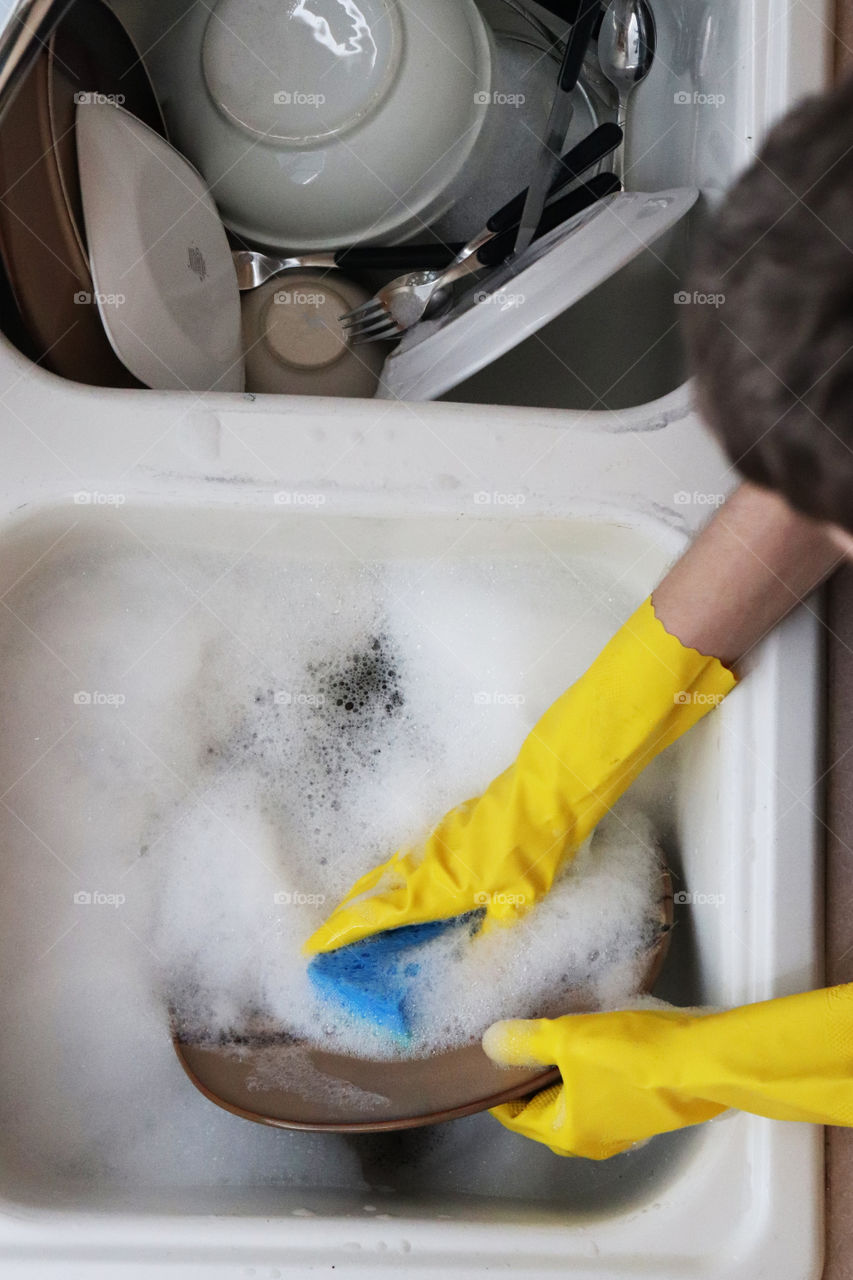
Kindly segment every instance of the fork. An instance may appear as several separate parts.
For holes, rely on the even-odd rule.
[[[340,317],[341,322],[352,345],[397,336],[423,318],[434,298],[456,280],[492,264],[495,259],[485,251],[492,241],[500,241],[506,257],[512,250],[512,244],[507,250],[503,236],[516,227],[523,210],[527,193],[526,189],[520,192],[489,218],[483,230],[467,243],[448,268],[412,271],[382,287],[372,299]],[[550,188],[546,219],[544,215],[538,232],[547,220],[549,230],[600,197],[593,186],[596,179],[560,198],[564,188],[618,147],[622,138],[622,130],[610,121],[601,125],[562,157],[558,172]],[[582,197],[580,208],[576,208],[571,196]]]
[[[516,230],[514,226],[492,237],[475,253],[441,273],[429,272],[412,273],[403,279],[406,283],[395,287],[394,281],[377,295],[386,298],[377,318],[370,312],[370,318],[351,340],[351,345],[397,337],[422,317],[433,298],[451,282],[487,267],[496,266],[513,254]],[[604,198],[621,190],[621,183],[614,173],[601,173],[548,204],[538,226],[534,241]]]

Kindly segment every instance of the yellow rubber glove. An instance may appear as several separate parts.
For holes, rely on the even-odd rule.
[[[564,1081],[527,1100],[502,1105],[491,1112],[506,1128],[548,1145],[557,1154],[606,1159],[653,1135],[704,1122],[731,1107],[775,1119],[853,1127],[853,983],[717,1012],[670,1009],[568,1015],[555,1020],[505,1021],[490,1026],[482,1041],[487,1054],[503,1065],[558,1066]]]
[[[647,764],[715,706],[732,688],[736,679],[720,662],[686,647],[666,631],[647,599],[614,637],[583,676],[549,708],[528,735],[515,762],[479,796],[448,812],[420,847],[402,850],[360,879],[331,916],[307,941],[305,953],[328,951],[388,929],[456,916],[484,906],[490,920],[509,920],[529,909],[548,892],[558,871]]]

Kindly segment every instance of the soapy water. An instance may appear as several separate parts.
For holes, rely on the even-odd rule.
[[[6,597],[14,613],[2,621],[0,656],[8,676],[0,696],[7,733],[0,755],[5,796],[5,898],[17,907],[0,940],[4,978],[0,1007],[5,1024],[27,1030],[0,1043],[6,1141],[60,1172],[172,1181],[288,1180],[264,1132],[221,1115],[188,1086],[170,1048],[169,1016],[195,1038],[227,1043],[285,1032],[296,1044],[372,1056],[401,1052],[321,999],[308,981],[301,945],[358,876],[403,843],[417,840],[448,807],[478,792],[511,760],[536,717],[587,663],[640,596],[635,587],[608,592],[610,575],[591,562],[570,573],[548,557],[364,562],[345,557],[305,563],[260,555],[230,555],[95,537],[85,524]],[[423,949],[411,1052],[424,1053],[476,1040],[494,1018],[559,1012],[566,991],[584,984],[602,1007],[621,1003],[634,990],[657,922],[659,855],[651,825],[634,807],[622,805],[567,870],[549,899],[509,929],[494,929],[471,941],[449,933]],[[299,1074],[298,1051],[256,1083],[269,1088],[276,1069]],[[322,1176],[341,1186],[353,1176],[348,1159]],[[235,1165],[213,1140],[226,1126]],[[372,1103],[352,1092],[353,1110]]]

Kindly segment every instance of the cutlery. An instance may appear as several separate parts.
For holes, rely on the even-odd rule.
[[[536,162],[520,221],[515,243],[515,251],[518,255],[528,246],[534,237],[560,163],[559,157],[573,113],[572,95],[577,84],[584,58],[590,43],[593,29],[600,12],[600,0],[578,0],[577,16],[567,36],[560,67],[554,99],[543,139],[540,144]]]
[[[435,244],[388,246],[359,246],[337,251],[306,252],[285,256],[268,255],[259,251],[244,249],[232,251],[240,291],[246,291],[258,287],[274,276],[295,269],[317,268],[327,270],[349,270],[387,269],[391,270],[442,269],[448,266],[464,246],[457,244]]]
[[[492,239],[516,227],[524,207],[527,191],[522,191],[491,216],[482,231],[466,244],[446,271],[414,271],[398,278],[379,290],[373,299],[343,316],[342,321],[354,338],[364,337],[372,325],[384,330],[389,321],[401,332],[423,316],[434,292],[450,283],[447,272],[453,272],[452,280],[468,272],[458,270],[477,255]],[[559,170],[551,188],[550,198],[556,200],[565,186],[576,179],[618,147],[622,136],[620,128],[612,123],[604,123],[560,159]],[[472,264],[469,269],[478,269]]]
[[[512,254],[516,228],[512,226],[499,233],[492,233],[476,251],[455,262],[444,272],[410,273],[380,290],[371,302],[341,318],[353,344],[395,338],[422,319],[436,296],[456,280],[490,266],[496,266]],[[536,235],[542,235],[572,218],[600,200],[620,190],[620,183],[613,173],[602,173],[549,203],[544,212]]]
[[[654,60],[656,47],[656,26],[653,12],[647,0],[612,0],[605,13],[598,38],[598,54],[602,72],[614,87],[618,96],[618,123],[624,132],[627,120],[628,102],[631,93],[649,74]],[[615,170],[624,184],[625,162],[625,145],[624,140],[616,156]]]

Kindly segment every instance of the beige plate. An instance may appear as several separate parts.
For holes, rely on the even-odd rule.
[[[263,1078],[275,1074],[275,1058],[293,1053],[294,1045],[284,1035],[280,1043],[249,1042],[241,1046],[213,1047],[174,1039],[175,1050],[190,1080],[210,1101],[246,1119],[283,1128],[357,1133],[411,1128],[466,1116],[540,1090],[560,1079],[557,1070],[504,1069],[493,1064],[478,1042],[424,1059],[377,1061],[313,1050],[300,1050],[302,1061],[315,1069],[321,1082],[341,1082],[338,1098],[333,1087],[304,1093],[294,1088],[263,1088]],[[639,994],[650,991],[665,960],[672,922],[672,888],[669,870],[662,869],[662,894],[658,904],[659,933],[651,949]],[[592,1006],[580,991],[576,1000],[568,1002],[562,1012],[587,1012]],[[347,1102],[347,1095],[361,1102]]]

